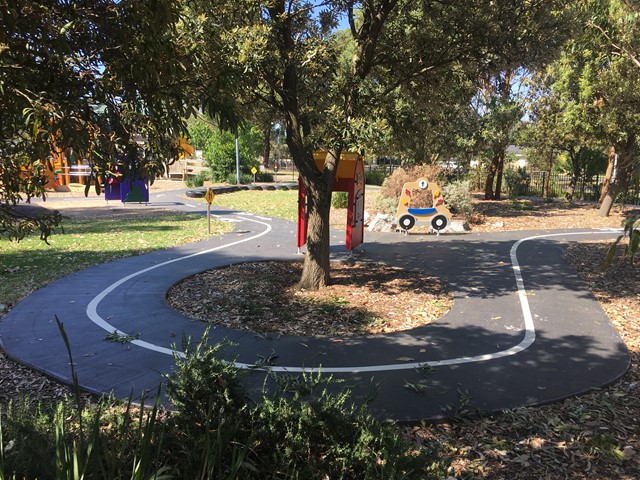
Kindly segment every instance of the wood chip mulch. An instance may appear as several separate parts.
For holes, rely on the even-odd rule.
[[[191,277],[175,285],[168,293],[168,301],[175,308],[190,317],[214,324],[236,329],[243,329],[265,334],[272,333],[309,336],[341,336],[385,333],[409,329],[435,321],[451,308],[453,297],[437,279],[418,272],[371,263],[360,263],[352,265],[332,265],[331,274],[332,284],[320,291],[297,290],[296,284],[301,276],[302,262],[269,261],[246,263],[211,270]]]

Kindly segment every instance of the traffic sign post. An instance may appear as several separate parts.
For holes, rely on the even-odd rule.
[[[211,187],[208,187],[208,188],[205,194],[205,200],[207,201],[208,205],[207,209],[208,231],[209,236],[211,233],[211,205],[215,197],[215,193]]]
[[[252,167],[251,172],[253,175],[253,183],[257,182],[256,181],[256,177],[257,171],[256,167]]]

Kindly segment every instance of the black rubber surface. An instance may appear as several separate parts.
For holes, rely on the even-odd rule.
[[[227,354],[242,364],[255,364],[266,358],[274,358],[272,374],[298,374],[299,369],[320,369],[351,385],[357,398],[366,398],[374,387],[378,395],[371,405],[378,416],[405,421],[442,418],[466,409],[493,410],[551,402],[610,383],[624,374],[630,364],[627,348],[584,283],[568,268],[561,255],[562,242],[591,238],[612,239],[617,233],[604,231],[566,232],[508,232],[496,234],[436,235],[367,233],[358,259],[390,264],[436,275],[448,283],[455,296],[454,308],[438,322],[412,330],[385,335],[339,338],[279,336],[268,337],[219,327],[211,330],[211,341],[227,340],[238,344]],[[206,327],[170,309],[164,298],[169,287],[183,278],[205,270],[244,261],[299,258],[295,245],[296,225],[287,221],[221,209],[214,206],[212,213],[221,219],[235,222],[235,231],[209,240],[93,267],[54,282],[23,300],[0,323],[1,348],[11,357],[61,380],[70,382],[69,360],[54,317],[61,319],[70,340],[80,384],[84,389],[127,397],[155,390],[174,364],[170,349],[186,335],[198,340]],[[186,211],[205,211],[206,205],[166,193],[150,200],[151,205]],[[249,376],[249,387],[258,399],[268,372],[254,369]],[[124,344],[109,342],[104,337],[115,329],[140,337],[138,342]],[[344,232],[332,232],[332,256],[345,256]],[[523,298],[530,310],[535,332],[527,331]],[[516,274],[520,270],[525,290],[519,295]],[[535,335],[533,342],[517,350]]]

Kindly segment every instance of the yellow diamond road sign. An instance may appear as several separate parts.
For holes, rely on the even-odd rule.
[[[254,176],[257,172],[257,171],[256,167],[252,167],[251,172]]]
[[[215,196],[215,194],[212,188],[209,187],[207,190],[206,194],[205,192],[205,198],[206,200],[210,205],[213,201]]]

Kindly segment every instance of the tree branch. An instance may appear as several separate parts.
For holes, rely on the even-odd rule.
[[[612,47],[628,57],[636,66],[640,68],[640,59],[627,48],[621,45],[616,44],[608,33],[600,26],[589,20],[588,24],[599,31],[609,42]]]

